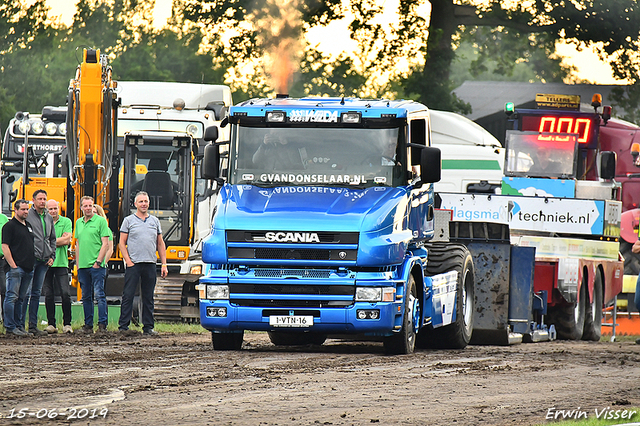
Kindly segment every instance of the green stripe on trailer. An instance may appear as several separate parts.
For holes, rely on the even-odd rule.
[[[495,160],[460,160],[442,159],[442,169],[476,170],[501,170],[499,162]]]

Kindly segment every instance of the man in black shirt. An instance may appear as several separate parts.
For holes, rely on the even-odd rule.
[[[4,305],[5,328],[6,332],[22,337],[32,335],[24,330],[25,322],[22,309],[33,276],[33,270],[35,262],[33,229],[26,221],[30,207],[26,200],[20,199],[14,203],[14,217],[2,229],[2,247],[6,262],[5,268],[7,289]]]

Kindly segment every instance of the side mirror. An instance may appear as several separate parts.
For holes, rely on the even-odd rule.
[[[600,178],[607,180],[611,180],[615,178],[616,172],[616,168],[617,156],[615,152],[611,151],[605,151],[600,154]]]
[[[220,161],[219,146],[212,143],[210,143],[205,146],[203,159],[201,167],[201,178],[206,179],[217,179],[219,176],[219,165]],[[216,137],[217,135],[217,128],[213,127],[216,131]],[[211,127],[207,129],[208,131]],[[205,133],[206,136],[206,130]]]
[[[204,140],[208,142],[215,142],[218,138],[219,134],[218,132],[218,128],[215,126],[210,126],[205,129],[204,136]]]
[[[421,169],[420,171],[421,175],[421,181],[424,183],[433,183],[441,181],[441,152],[439,148],[431,147],[423,147],[421,154],[421,163],[420,161]]]

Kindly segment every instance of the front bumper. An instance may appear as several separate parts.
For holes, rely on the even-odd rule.
[[[243,330],[266,331],[309,332],[331,334],[362,334],[376,336],[383,336],[392,334],[397,328],[397,317],[402,315],[401,301],[391,302],[355,302],[352,306],[341,308],[289,308],[285,306],[276,308],[234,306],[227,300],[210,300],[200,299],[200,315],[201,325],[207,330],[219,332],[230,332]],[[283,315],[304,315],[313,317],[313,325],[306,327],[274,327],[270,325],[270,316],[274,314]],[[379,315],[377,319],[358,319],[357,310],[379,310]],[[206,310],[211,307],[226,308],[227,317],[208,316]]]

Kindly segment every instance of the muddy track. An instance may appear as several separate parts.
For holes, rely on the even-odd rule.
[[[210,335],[162,335],[158,338],[123,337],[110,333],[105,335],[81,336],[56,335],[37,339],[18,339],[0,336],[1,374],[0,424],[151,424],[309,425],[324,424],[337,425],[392,424],[415,425],[533,425],[547,422],[546,417],[561,410],[576,410],[591,418],[604,409],[622,410],[640,406],[640,346],[633,343],[550,342],[503,347],[493,346],[471,346],[463,350],[420,351],[410,356],[385,356],[381,343],[358,343],[329,340],[325,345],[296,348],[273,347],[265,333],[246,333],[242,352],[216,352],[211,349]],[[24,408],[33,415],[9,419],[12,408],[15,416]],[[54,416],[54,420],[38,420],[44,414]],[[640,422],[640,413],[631,419]],[[69,418],[74,413],[82,419]]]

